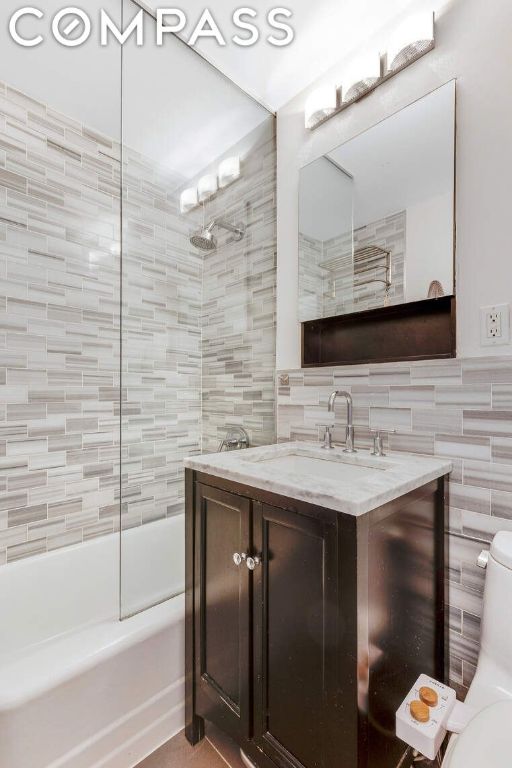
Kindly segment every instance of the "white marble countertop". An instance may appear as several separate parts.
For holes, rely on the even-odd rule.
[[[354,454],[343,453],[342,447],[327,451],[314,443],[292,442],[256,448],[190,457],[184,460],[185,467],[208,474],[355,516],[362,515],[452,471],[452,465],[449,461],[418,455],[395,452],[382,457],[373,457],[368,450],[360,450]],[[342,464],[339,478],[315,476],[314,470],[309,475],[307,471],[294,472],[272,465],[271,459],[297,456],[325,460]],[[354,467],[354,477],[350,478],[350,467]],[[337,473],[330,465],[331,475]]]

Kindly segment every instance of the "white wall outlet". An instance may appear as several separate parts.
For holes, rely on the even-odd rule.
[[[508,304],[490,306],[481,308],[481,346],[490,346],[505,345],[510,343],[510,305]]]

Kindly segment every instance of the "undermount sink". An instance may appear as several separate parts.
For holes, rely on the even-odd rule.
[[[300,500],[352,515],[364,514],[450,472],[452,468],[451,463],[428,457],[398,453],[376,456],[361,447],[355,452],[345,452],[342,447],[336,446],[330,449],[314,443],[294,441],[236,451],[230,451],[187,458],[184,463],[187,468],[295,499]]]
[[[316,478],[323,478],[341,481],[349,481],[368,478],[377,473],[384,471],[389,467],[377,467],[342,459],[339,454],[331,457],[326,452],[325,456],[312,457],[296,453],[266,458],[259,461],[261,463],[283,472],[310,476]]]

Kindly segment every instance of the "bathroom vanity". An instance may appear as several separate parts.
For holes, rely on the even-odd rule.
[[[193,745],[203,738],[207,720],[233,738],[260,768],[391,768],[398,765],[406,748],[394,735],[395,711],[420,672],[445,679],[444,553],[445,478],[452,468],[449,462],[402,454],[375,457],[366,451],[349,454],[304,443],[289,443],[186,459],[186,515],[187,539],[186,734]]]

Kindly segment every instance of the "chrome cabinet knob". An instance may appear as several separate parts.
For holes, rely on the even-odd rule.
[[[260,565],[261,561],[260,557],[256,556],[252,557],[250,556],[246,558],[246,561],[247,567],[250,571],[254,571],[257,566]]]
[[[244,556],[237,552],[236,551],[233,555],[233,561],[234,563],[237,567],[241,565],[242,561],[244,558]]]

